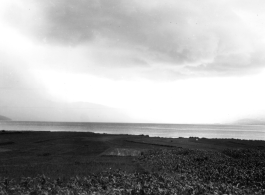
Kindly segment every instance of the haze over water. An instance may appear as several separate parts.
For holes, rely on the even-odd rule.
[[[174,138],[181,137],[194,137],[217,138],[233,138],[237,139],[258,140],[265,140],[265,125],[218,125],[220,124],[212,125],[184,124],[152,124],[130,123],[89,123],[67,122],[42,122],[8,121],[0,121],[0,130],[18,130],[25,131],[23,130],[40,131],[74,131],[93,132],[97,133],[118,134],[132,134],[137,135],[141,134],[148,135],[153,137],[157,136],[162,137],[170,137]]]

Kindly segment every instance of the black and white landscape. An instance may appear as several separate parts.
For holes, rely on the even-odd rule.
[[[0,194],[187,194],[265,194],[265,89],[265,0],[224,0],[220,1],[202,0],[40,0],[0,0]]]

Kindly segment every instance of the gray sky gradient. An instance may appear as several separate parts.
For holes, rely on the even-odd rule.
[[[49,93],[46,85],[38,77],[36,72],[54,72],[66,74],[87,74],[100,78],[120,82],[132,82],[143,79],[153,83],[169,83],[192,79],[215,78],[236,78],[254,76],[263,71],[265,63],[265,16],[264,12],[265,2],[260,0],[248,1],[241,0],[223,1],[198,0],[178,1],[169,0],[165,1],[151,0],[144,1],[136,0],[131,1],[113,0],[104,1],[100,0],[78,0],[74,1],[66,0],[43,1],[39,0],[26,0],[22,2],[17,0],[2,0],[0,19],[2,31],[0,42],[0,69],[0,89],[1,93],[0,102],[3,110],[0,114],[20,120],[49,120],[55,116],[49,118],[45,112],[37,111],[41,107],[46,107],[52,102],[54,110],[65,107],[70,112],[68,108],[83,116],[87,120],[128,121],[154,121],[154,119],[132,119],[129,113],[115,108],[111,110],[110,105],[104,105],[104,101],[95,103],[87,100],[87,104],[99,106],[98,110],[108,110],[100,113],[96,120],[95,114],[88,114],[72,105],[67,106]],[[31,107],[32,114],[21,116],[12,108]],[[117,113],[106,117],[103,113]],[[70,114],[62,118],[69,121]],[[80,119],[79,114],[75,120]],[[24,108],[21,112],[26,112]]]

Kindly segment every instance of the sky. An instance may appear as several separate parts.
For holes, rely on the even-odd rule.
[[[170,123],[228,123],[243,119],[265,119],[265,93],[263,85],[265,81],[265,2],[261,0],[224,0],[220,1],[202,0],[167,0],[163,1],[153,0],[133,0],[129,1],[117,0],[22,0],[1,0],[0,5],[0,114],[14,120],[35,121],[109,122]]]

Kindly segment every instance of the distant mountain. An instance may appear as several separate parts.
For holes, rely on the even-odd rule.
[[[10,118],[3,116],[0,115],[0,121],[3,120],[12,120]]]
[[[241,125],[239,124],[244,125],[265,125],[265,119],[241,119],[237,121],[236,120],[235,124],[238,124]]]
[[[26,105],[18,109],[8,109],[1,111],[8,116],[12,117],[12,120],[17,121],[49,121],[80,122],[130,122],[131,118],[127,113],[125,109],[114,108],[103,105],[86,102],[64,103],[60,102],[48,101],[42,101],[35,103],[33,101],[32,105]]]

